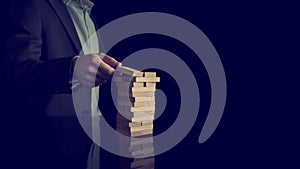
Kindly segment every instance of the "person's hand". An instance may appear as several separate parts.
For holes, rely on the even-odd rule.
[[[75,77],[83,86],[88,87],[92,87],[103,84],[104,83],[109,79],[110,79],[114,72],[116,67],[117,67],[122,64],[113,58],[109,56],[102,53],[100,54],[91,54],[83,56],[76,58],[75,62],[74,73]]]

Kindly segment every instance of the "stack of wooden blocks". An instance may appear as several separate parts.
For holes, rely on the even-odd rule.
[[[156,83],[160,82],[160,78],[156,76],[156,72],[142,72],[123,66],[117,67],[117,75],[114,79],[117,87],[117,94],[118,110],[116,128],[119,132],[127,136],[132,137],[146,137],[137,142],[131,142],[129,146],[128,145],[128,150],[131,154],[133,159],[129,168],[143,167],[154,168],[154,158],[140,159],[136,159],[145,156],[154,156],[153,138],[151,137],[153,134],[153,125],[155,109],[155,97]]]

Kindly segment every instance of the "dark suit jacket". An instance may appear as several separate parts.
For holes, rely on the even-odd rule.
[[[60,0],[13,0],[11,13],[12,29],[12,34],[7,47],[7,70],[10,74],[11,92],[13,96],[11,100],[16,106],[12,106],[10,110],[11,114],[10,119],[12,124],[11,131],[15,134],[11,134],[13,144],[20,147],[12,150],[10,159],[15,159],[18,163],[12,164],[22,166],[22,168],[38,168],[42,169],[49,168],[56,169],[61,168],[68,169],[85,168],[87,158],[91,141],[82,129],[74,113],[74,109],[71,105],[72,99],[70,93],[70,69],[72,58],[80,53],[81,47],[80,42],[71,18],[64,3]],[[64,101],[70,104],[60,104],[58,108],[49,110],[48,104],[52,98],[60,95],[64,95],[68,98]],[[48,113],[61,114],[73,114],[73,116],[49,116]],[[20,158],[16,160],[16,153]]]

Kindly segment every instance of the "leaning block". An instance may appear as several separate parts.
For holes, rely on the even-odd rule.
[[[120,67],[117,67],[116,71],[122,73],[120,74],[125,74],[131,76],[136,76],[141,77],[143,76],[143,72],[141,72],[137,70],[127,67],[123,66],[118,66]]]

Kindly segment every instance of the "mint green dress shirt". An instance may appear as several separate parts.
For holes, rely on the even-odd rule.
[[[87,54],[98,53],[100,52],[99,49],[98,39],[96,33],[95,26],[91,18],[90,19],[90,14],[91,10],[94,5],[90,0],[63,0],[66,5],[69,13],[72,19],[74,25],[82,47],[82,54],[87,55]],[[93,133],[93,138],[97,137],[100,139],[99,129],[94,129],[99,126],[99,121],[100,111],[98,111],[99,87],[99,86],[91,89],[90,94],[92,123]],[[99,163],[100,157],[99,159],[100,148],[94,144],[91,147],[87,164],[87,169],[99,168]],[[80,56],[84,57],[83,55]]]
[[[91,1],[87,0],[64,0],[64,2],[67,6],[67,8],[72,19],[78,35],[82,48],[82,53],[85,55],[95,53],[99,53],[99,48],[98,39],[96,35],[96,32],[94,24],[91,18],[90,17],[90,13],[92,8],[94,4]],[[91,98],[91,105],[92,115],[96,115],[98,112],[98,103],[97,101],[99,97],[99,87],[94,87],[93,89],[92,87]]]

